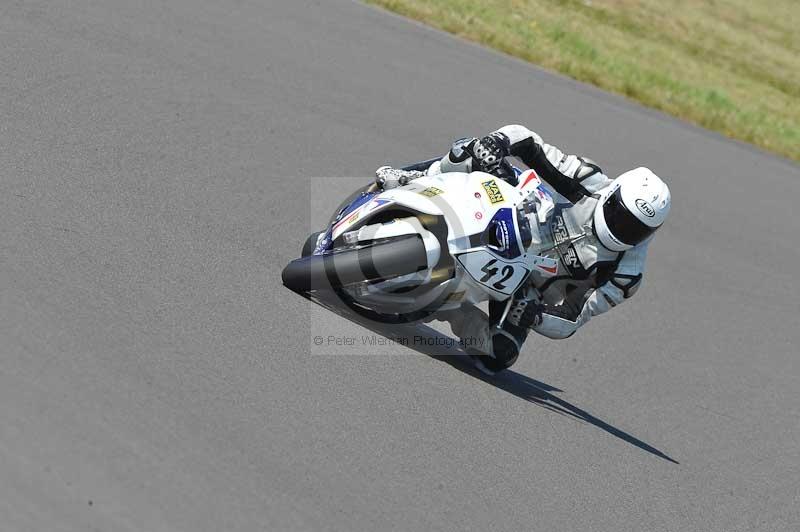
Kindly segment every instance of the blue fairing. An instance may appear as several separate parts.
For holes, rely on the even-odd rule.
[[[513,211],[509,208],[500,208],[487,225],[487,229],[484,233],[482,240],[483,245],[490,245],[495,252],[504,257],[510,259],[516,258],[522,254],[518,241],[517,230],[514,223]],[[496,241],[500,248],[493,244],[490,239]]]
[[[354,199],[350,204],[346,206],[339,212],[334,220],[328,227],[323,238],[319,243],[313,254],[319,254],[329,250],[332,245],[332,234],[333,226],[347,215],[365,204],[373,198],[378,192],[362,192],[359,196]]]

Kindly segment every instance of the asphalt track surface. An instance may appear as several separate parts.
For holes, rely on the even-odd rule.
[[[184,0],[172,2],[6,2],[0,13],[0,530],[243,530],[398,530],[787,531],[800,529],[800,331],[797,281],[800,167],[379,10],[344,0],[239,2]],[[571,151],[591,155],[611,174],[645,163],[667,178],[674,193],[674,213],[652,247],[646,285],[635,298],[564,342],[532,337],[512,373],[485,380],[429,348],[313,345],[315,335],[372,333],[289,292],[280,283],[279,271],[340,199],[364,179],[321,179],[325,176],[366,176],[383,161],[405,163],[446,150],[451,139],[487,131],[505,123],[524,123]]]

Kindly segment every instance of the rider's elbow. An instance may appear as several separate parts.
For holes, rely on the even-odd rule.
[[[527,138],[532,138],[536,143],[540,144],[543,142],[540,136],[525,126],[517,124],[510,124],[500,128],[498,132],[505,134],[509,139],[509,140],[512,145],[522,141]]]

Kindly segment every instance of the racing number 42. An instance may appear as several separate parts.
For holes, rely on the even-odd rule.
[[[514,275],[514,267],[510,265],[504,265],[501,272],[501,278],[497,281],[491,284],[491,286],[498,290],[502,290],[506,288],[505,282]],[[483,283],[486,283],[498,273],[499,268],[493,266],[497,263],[497,259],[492,259],[483,266],[481,270],[485,275],[479,280]]]

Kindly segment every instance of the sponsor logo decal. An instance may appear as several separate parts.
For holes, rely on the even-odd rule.
[[[646,216],[650,218],[655,217],[655,210],[650,203],[642,199],[637,199],[635,203],[640,212]]]
[[[508,250],[510,247],[510,239],[508,226],[506,220],[497,220],[496,223],[496,237],[500,245],[501,250]]]
[[[563,259],[565,263],[568,267],[579,267],[580,263],[578,259],[577,251],[575,250],[574,245],[570,245],[570,246],[563,255]]]
[[[569,240],[569,233],[566,227],[566,225],[561,214],[558,214],[553,217],[553,225],[552,227],[554,239],[556,244],[559,245]]]
[[[570,234],[562,214],[560,213],[554,215],[552,229],[554,242],[558,248],[558,251],[565,266],[570,270],[584,267],[581,263],[577,252],[573,244],[570,243]]]
[[[533,170],[528,170],[522,175],[526,175],[525,179],[520,188],[525,188],[530,182],[534,182],[534,187],[537,187],[541,185],[541,182],[539,178]]]
[[[482,219],[483,215],[481,212],[475,212],[474,217],[478,220]]]
[[[556,266],[549,267],[542,265],[537,265],[538,267],[546,272],[553,274],[556,274],[558,270],[558,265],[556,262]]]
[[[348,216],[344,219],[340,221],[334,226],[334,230],[342,226],[345,226],[353,223],[359,218],[360,214],[359,209]]]
[[[345,224],[354,222],[359,219],[360,213],[356,211],[345,219],[344,222]]]
[[[443,191],[442,190],[435,187],[428,187],[423,190],[418,192],[418,194],[428,197],[434,197],[439,195],[443,193]]]
[[[481,183],[488,196],[490,203],[494,205],[498,203],[504,202],[504,198],[497,183],[493,180],[489,180]]]

